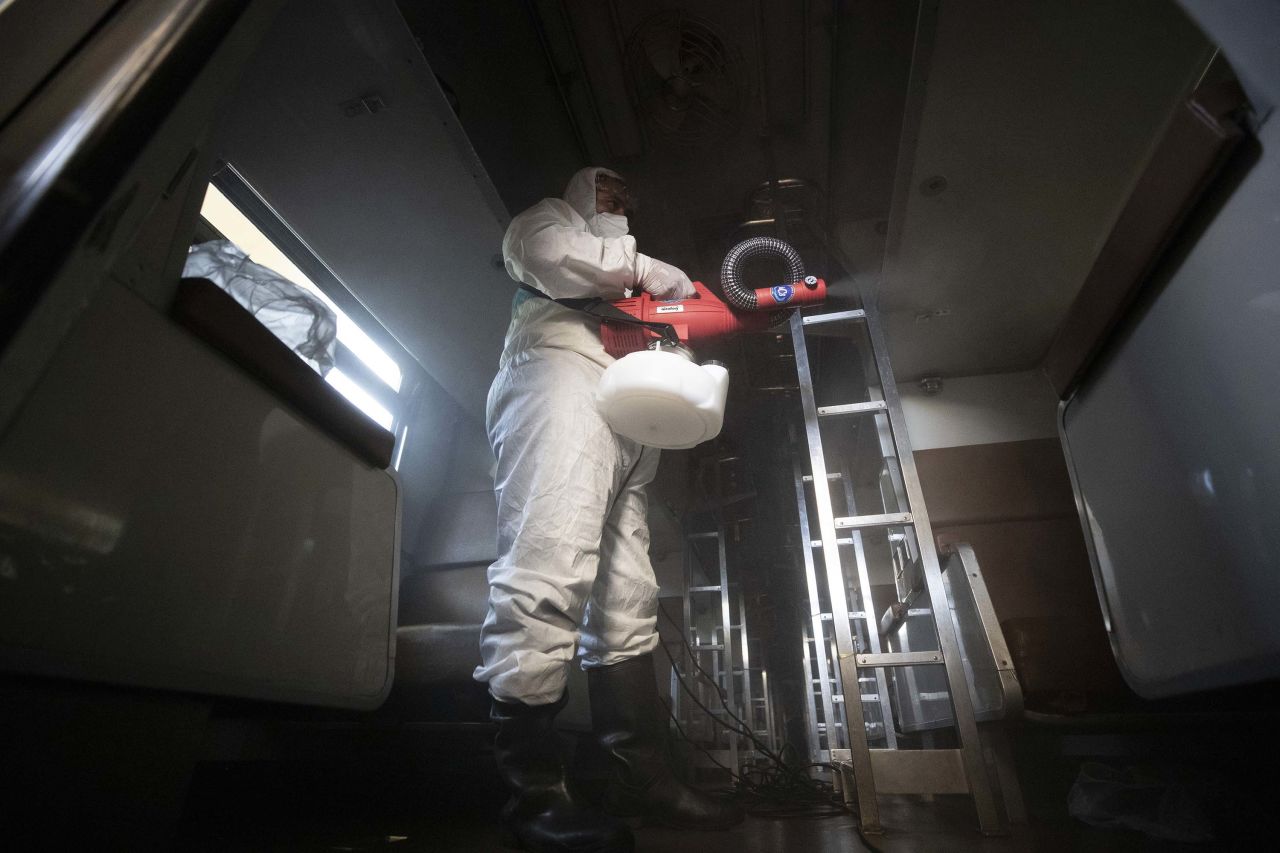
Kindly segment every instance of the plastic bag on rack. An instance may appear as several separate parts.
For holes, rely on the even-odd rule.
[[[183,272],[184,277],[207,278],[228,293],[270,331],[293,350],[323,376],[333,367],[337,327],[335,313],[316,296],[266,267],[251,261],[241,249],[229,240],[216,240],[195,245],[190,248]]]

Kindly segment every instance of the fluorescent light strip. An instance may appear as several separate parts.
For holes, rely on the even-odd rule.
[[[407,441],[407,437],[410,427],[406,424],[401,431],[399,443],[392,466],[394,470],[399,470],[400,465]]]
[[[324,379],[365,414],[384,428],[390,430],[394,420],[393,415],[348,376],[338,369],[333,367],[326,375]]]

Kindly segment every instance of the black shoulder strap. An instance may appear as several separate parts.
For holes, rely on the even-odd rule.
[[[643,327],[655,332],[671,345],[680,345],[680,340],[674,327],[669,324],[643,321],[615,307],[609,302],[598,297],[580,298],[554,298],[526,283],[518,283],[521,289],[537,297],[551,301],[570,309],[586,313],[603,321]]]

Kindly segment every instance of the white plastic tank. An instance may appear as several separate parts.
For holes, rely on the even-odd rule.
[[[603,374],[596,392],[597,407],[608,424],[619,434],[645,445],[665,449],[687,449],[717,436],[722,428],[728,384],[728,370],[717,361],[698,366],[687,349],[665,348],[631,353],[616,361]]]

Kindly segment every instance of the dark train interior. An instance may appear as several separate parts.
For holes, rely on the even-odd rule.
[[[495,768],[489,692],[473,678],[499,540],[487,402],[518,290],[504,266],[503,237],[513,218],[592,165],[624,175],[637,203],[629,224],[637,246],[724,296],[722,259],[749,238],[784,240],[826,286],[826,302],[778,312],[769,328],[690,344],[729,373],[722,428],[693,448],[666,450],[648,494],[649,556],[659,589],[654,679],[671,718],[669,751],[684,780],[740,802],[747,821],[720,833],[635,825],[637,851],[936,851],[1265,849],[1276,843],[1280,646],[1280,152],[1280,12],[1274,3],[1197,0],[527,0],[481,3],[386,0],[7,0],[0,10],[0,845],[13,850],[496,851],[505,790]],[[609,758],[593,737],[586,676],[574,665],[558,730],[576,784],[590,801],[610,775]],[[796,272],[769,258],[743,268],[748,285],[790,295]]]

